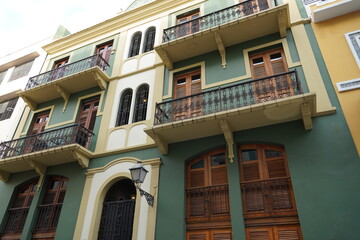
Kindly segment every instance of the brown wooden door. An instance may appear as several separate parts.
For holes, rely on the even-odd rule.
[[[284,226],[280,226],[258,227],[250,227],[246,229],[246,232],[247,240],[302,240],[302,236],[301,232],[300,227],[299,225],[282,225]]]
[[[187,235],[187,239],[221,239],[216,237],[222,234],[229,235],[230,237],[225,239],[231,239],[230,211],[226,161],[225,150],[221,149],[201,156],[191,161],[187,165],[187,178],[186,201],[187,205],[186,210],[186,219],[188,232]]]
[[[55,62],[53,68],[54,69],[52,73],[51,79],[53,80],[58,79],[64,76],[66,70],[64,66],[68,63],[69,59],[68,57],[63,59],[62,59]]]
[[[96,54],[98,54],[108,63],[109,63],[111,52],[113,48],[113,42],[109,42],[111,43],[107,43],[103,45],[97,47],[96,52]]]
[[[200,230],[188,231],[187,234],[187,240],[230,240],[232,239],[231,234],[231,229],[217,229],[215,230]]]
[[[176,30],[176,36],[177,38],[191,34],[199,31],[199,20],[194,20],[200,16],[200,14],[198,10],[197,10],[188,14],[182,15],[177,18],[177,25],[179,25]]]
[[[97,99],[87,100],[86,100],[82,103],[79,115],[78,122],[79,123],[86,128],[91,131],[93,131],[96,119],[96,116],[99,105],[99,98],[95,98]]]
[[[268,77],[266,79],[259,81],[254,82],[253,86],[255,95],[256,103],[268,101],[287,96],[293,95],[293,89],[291,86],[291,82],[288,76],[269,77],[271,76],[283,73],[288,71],[288,69],[283,49],[279,48],[277,49],[253,55],[250,56],[250,61],[252,73],[253,80]]]
[[[201,95],[197,95],[195,94],[201,93],[201,70],[197,70],[192,72],[176,76],[175,75],[174,82],[174,97],[179,100],[174,102],[173,106],[174,112],[173,110],[173,115],[174,119],[183,119],[196,116],[200,114],[202,110],[202,99]],[[186,97],[191,95],[195,95],[187,98]]]
[[[23,153],[29,153],[38,150],[42,150],[44,144],[41,135],[36,136],[36,134],[38,134],[44,132],[47,122],[49,118],[49,112],[46,112],[35,115],[34,118],[31,128],[30,128],[28,136],[29,136],[26,140],[25,138],[24,144]]]

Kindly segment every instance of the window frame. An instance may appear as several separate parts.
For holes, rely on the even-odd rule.
[[[156,35],[156,27],[152,26],[147,29],[145,33],[143,47],[143,53],[145,53],[153,50],[154,48],[155,39]]]
[[[142,32],[140,31],[136,31],[131,38],[131,40],[129,50],[128,58],[130,58],[136,56],[140,54],[141,43],[142,37]]]
[[[352,53],[354,57],[359,69],[360,69],[360,30],[355,30],[357,31],[350,32],[345,34],[345,37]],[[355,35],[353,38],[351,37],[354,35]]]
[[[141,85],[140,85],[136,92],[135,99],[134,112],[132,121],[133,123],[146,120],[148,103],[149,97],[149,90],[150,88],[148,84],[143,84]],[[142,91],[146,91],[144,93],[140,92]]]
[[[117,115],[115,126],[120,126],[127,125],[129,122],[131,107],[132,103],[133,91],[131,88],[126,88],[122,93],[120,97],[120,101],[118,110]],[[126,97],[127,99],[124,98]]]

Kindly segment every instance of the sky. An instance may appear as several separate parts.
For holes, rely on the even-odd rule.
[[[48,0],[0,0],[0,56],[3,56],[32,44],[48,37],[54,35],[59,25],[63,26],[73,33],[115,16],[122,10],[124,11],[135,0],[102,0],[98,1],[80,0],[64,0],[60,1]]]

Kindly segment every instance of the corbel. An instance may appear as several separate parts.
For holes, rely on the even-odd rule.
[[[311,112],[309,103],[303,103],[301,106],[301,112],[303,120],[303,122],[305,130],[310,130],[312,129],[312,125]]]
[[[70,93],[62,87],[58,85],[55,85],[57,91],[61,96],[64,100],[64,104],[63,111],[64,112],[67,106],[69,98],[70,98]]]
[[[220,127],[224,135],[228,148],[228,157],[230,161],[230,163],[233,163],[234,161],[234,151],[233,147],[234,143],[233,137],[233,133],[227,121],[223,119],[222,119],[219,121]]]
[[[37,191],[40,191],[42,184],[43,184],[46,171],[47,167],[44,165],[38,162],[29,159],[28,162],[31,167],[34,168],[37,173],[40,177],[37,186]]]
[[[105,88],[106,90],[107,84],[101,77],[100,78],[98,74],[93,72],[92,74],[94,79],[95,79],[100,89],[104,90]]]
[[[287,33],[286,32],[286,19],[287,13],[286,15],[284,11],[280,11],[277,15],[278,25],[281,38],[282,38],[286,37]]]
[[[0,180],[4,182],[7,182],[10,176],[10,173],[2,171],[0,171]]]
[[[88,167],[89,163],[89,158],[85,156],[77,151],[71,151],[71,153],[74,159],[78,161],[79,165],[83,168],[84,168]]]
[[[34,101],[27,97],[23,95],[20,95],[20,96],[28,106],[30,109],[34,111],[36,109],[37,105]]]
[[[166,67],[170,70],[174,69],[173,68],[173,64],[171,59],[168,55],[166,51],[162,49],[158,49],[157,51],[158,53],[161,57]]]
[[[220,33],[217,30],[215,33],[214,31],[214,36],[218,49],[219,52],[221,57],[222,63],[222,67],[225,68],[226,68],[227,63],[226,62],[226,51],[222,40],[221,37]]]

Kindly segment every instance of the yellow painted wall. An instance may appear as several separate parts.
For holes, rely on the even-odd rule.
[[[360,30],[360,10],[352,13],[317,23],[312,23],[315,34],[329,72],[347,122],[356,145],[359,154],[360,156],[360,89],[357,89],[344,92],[338,92],[336,85],[339,82],[360,78],[360,70],[351,51],[344,34],[358,30]]]

